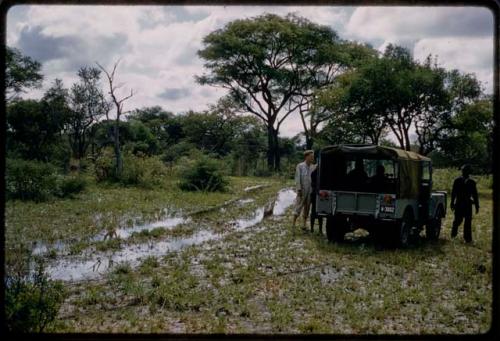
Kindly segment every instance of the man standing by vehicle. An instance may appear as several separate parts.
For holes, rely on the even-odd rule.
[[[306,231],[306,222],[308,217],[310,205],[311,192],[312,192],[311,180],[312,164],[314,160],[314,152],[311,150],[306,150],[304,153],[304,162],[300,163],[296,166],[295,179],[295,184],[297,195],[295,203],[293,221],[292,228],[295,228],[296,221],[298,217],[302,211],[303,223],[302,229]]]
[[[318,169],[317,164],[315,164],[311,174],[311,184],[312,188],[311,195],[311,201],[310,226],[311,232],[314,232],[314,223],[316,219],[318,219],[319,229],[319,233],[322,234],[323,219],[322,217],[317,215],[316,212],[316,206],[317,184],[317,173]]]
[[[476,209],[476,215],[479,210],[479,204],[477,190],[475,181],[469,178],[469,176],[472,172],[471,166],[466,164],[467,165],[462,166],[462,176],[456,178],[453,184],[451,199],[451,210],[454,211],[454,220],[452,226],[451,237],[453,238],[457,236],[459,226],[464,219],[464,238],[467,243],[472,242],[471,222],[472,220],[472,204],[474,204]]]

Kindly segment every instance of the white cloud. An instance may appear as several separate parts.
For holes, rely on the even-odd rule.
[[[474,73],[483,84],[485,92],[491,93],[493,80],[493,15],[488,9],[480,7],[442,7],[357,7],[347,23],[345,32],[346,36],[354,39],[371,42],[375,42],[375,47],[382,52],[389,43],[405,46],[411,50],[415,58],[422,61],[429,54],[437,55],[439,63],[444,67],[450,69],[455,68],[468,73]]]
[[[457,69],[472,73],[473,72],[482,83],[487,93],[492,93],[493,77],[493,56],[494,42],[493,37],[485,38],[460,38],[444,37],[442,38],[434,38],[422,39],[415,44],[414,51],[414,57],[422,61],[430,54],[437,56],[439,64],[447,69]]]
[[[290,12],[294,12],[317,23],[332,26],[341,37],[370,43],[381,49],[390,42],[402,44],[411,48],[416,58],[423,58],[430,53],[437,55],[443,66],[475,73],[483,82],[487,81],[486,90],[491,89],[492,77],[492,42],[493,26],[492,15],[485,8],[463,7],[419,7],[409,8],[301,6],[85,6],[15,6],[7,14],[7,44],[18,47],[29,42],[34,47],[36,41],[54,44],[67,44],[53,53],[48,49],[37,51],[48,59],[43,64],[45,79],[44,88],[48,88],[54,78],[61,78],[67,87],[76,81],[77,67],[98,61],[108,68],[121,56],[121,61],[117,74],[119,81],[126,83],[124,91],[133,88],[137,93],[126,105],[126,110],[144,106],[160,105],[171,111],[203,110],[225,94],[224,90],[197,84],[193,76],[203,74],[203,62],[195,54],[202,46],[202,38],[212,31],[222,27],[231,20],[252,17],[265,13],[284,15]],[[293,136],[303,130],[299,117],[291,116],[282,126],[282,136]],[[169,90],[178,89],[175,96],[159,96]],[[30,92],[29,97],[40,97],[44,89]]]
[[[480,7],[442,7],[358,7],[351,16],[346,27],[346,34],[355,38],[365,40],[375,39],[396,40],[420,39],[438,36],[481,36],[493,34],[493,15],[488,9]]]

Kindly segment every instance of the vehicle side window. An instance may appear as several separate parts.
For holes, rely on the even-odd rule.
[[[431,179],[431,173],[430,166],[430,162],[422,162],[422,180],[425,181],[430,181]]]

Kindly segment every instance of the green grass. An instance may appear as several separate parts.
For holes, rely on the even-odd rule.
[[[440,239],[436,243],[424,242],[408,250],[390,249],[377,251],[368,238],[339,245],[327,243],[326,237],[314,234],[291,231],[291,216],[263,221],[260,227],[227,234],[224,239],[186,248],[160,258],[146,257],[136,269],[124,263],[107,275],[104,280],[67,284],[70,295],[61,309],[56,326],[57,332],[175,332],[200,333],[204,332],[237,333],[432,333],[481,333],[487,331],[491,323],[492,283],[491,245],[492,229],[492,201],[489,177],[475,177],[481,196],[481,210],[473,219],[473,245],[466,245],[461,238],[450,239],[452,213],[448,210]],[[31,207],[28,203],[8,203],[11,224],[25,214],[31,214],[32,226],[42,217],[55,216],[51,238],[62,235],[71,240],[72,234],[62,230],[73,213],[93,204],[89,197],[108,196],[109,211],[119,218],[121,214],[152,216],[165,206],[184,211],[218,206],[228,200],[244,196],[243,187],[258,183],[270,182],[272,186],[249,194],[256,202],[244,207],[231,206],[227,211],[211,210],[192,218],[192,222],[171,230],[160,229],[135,235],[122,243],[122,247],[138,242],[183,236],[203,228],[227,231],[231,230],[217,224],[244,215],[248,215],[275,194],[277,189],[289,184],[274,179],[250,178],[231,178],[231,192],[222,194],[164,193],[165,188],[145,192],[141,189],[91,188],[77,199],[44,204],[20,212],[15,207]],[[458,173],[447,170],[435,170],[434,189],[449,190],[450,183]],[[83,237],[87,231],[73,219],[68,229]],[[112,205],[112,200],[131,194],[135,200],[125,199],[129,206]],[[6,231],[7,243],[17,240],[10,231]],[[138,202],[146,195],[161,201]],[[55,212],[65,205],[71,208],[70,212]],[[18,224],[18,228],[28,234],[29,229]],[[82,222],[88,218],[81,212]],[[36,232],[27,237],[36,239]]]

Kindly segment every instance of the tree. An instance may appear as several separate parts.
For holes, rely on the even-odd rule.
[[[27,56],[25,56],[17,49],[9,47],[6,47],[6,61],[5,78],[6,100],[9,102],[19,97],[20,94],[26,92],[26,89],[33,88],[40,88],[44,76],[40,73],[41,65],[40,63]]]
[[[314,24],[305,19],[290,14],[285,17],[269,14],[249,19],[235,20],[224,27],[209,34],[203,39],[204,49],[198,51],[198,55],[206,61],[205,66],[209,73],[197,78],[197,82],[227,89],[235,104],[235,109],[253,114],[262,120],[267,128],[268,142],[267,160],[269,169],[280,170],[279,142],[278,138],[280,126],[289,115],[298,109],[297,98],[306,95],[303,91],[309,89],[318,82],[327,83],[337,71],[337,61],[330,57],[340,55],[339,48],[340,41],[337,35],[331,28]]]
[[[8,106],[7,111],[7,150],[14,156],[32,160],[49,161],[52,153],[53,148],[58,142],[64,121],[61,121],[57,115],[52,115],[52,110],[47,110],[47,106],[42,101],[30,100],[18,100]]]
[[[431,64],[431,57],[429,56],[423,68],[429,77],[433,77],[433,81],[429,88],[430,95],[422,99],[423,105],[415,123],[415,131],[417,135],[419,147],[419,153],[426,155],[435,149],[442,140],[446,139],[453,129],[453,117],[467,106],[477,100],[481,93],[480,84],[474,75],[461,73],[457,70],[446,71],[443,69]]]
[[[119,60],[114,64],[113,71],[109,72],[103,67],[98,63],[97,64],[100,69],[106,74],[110,89],[109,93],[116,110],[116,114],[114,130],[114,142],[115,164],[115,168],[116,176],[119,177],[121,176],[123,168],[123,162],[120,147],[119,129],[120,121],[121,116],[127,112],[123,112],[123,105],[125,101],[131,98],[134,94],[133,89],[130,90],[130,94],[120,99],[118,96],[117,90],[124,85],[122,84],[117,85],[115,82],[115,74],[119,61]]]
[[[321,104],[321,97],[325,97],[323,91],[332,87],[336,88],[345,84],[346,74],[350,75],[353,69],[362,65],[375,56],[376,52],[371,47],[351,42],[337,42],[337,46],[327,53],[320,62],[315,63],[321,67],[316,70],[311,70],[315,75],[313,82],[310,83],[308,88],[303,89],[299,95],[292,98],[292,102],[299,104],[298,109],[301,120],[304,130],[304,135],[306,139],[306,148],[311,149],[317,136],[319,127],[323,122],[327,121],[333,110],[338,113],[342,110],[340,103],[336,103],[330,102],[330,106],[325,106]],[[320,68],[328,68],[326,72]]]
[[[110,109],[110,105],[106,100],[104,95],[100,87],[100,76],[101,72],[99,69],[91,67],[81,67],[78,71],[79,82],[74,84],[71,89],[70,97],[72,112],[69,122],[66,127],[73,156],[78,162],[86,153],[87,149],[91,142],[93,131],[91,131],[93,125],[103,116],[107,117]]]
[[[326,122],[325,131],[321,134],[324,141],[330,141],[330,143],[366,143],[379,144],[381,138],[385,137],[387,125],[382,114],[382,110],[376,106],[370,98],[372,96],[371,89],[366,89],[367,84],[366,79],[362,77],[362,72],[358,70],[351,70],[338,77],[333,84],[319,92],[315,105],[322,110],[324,118]]]
[[[487,172],[492,172],[493,154],[493,104],[491,98],[481,98],[472,103],[465,104],[458,113],[451,118],[452,129],[449,135],[442,139],[438,144],[436,149],[444,153],[449,160],[450,165],[459,166],[465,163],[470,163]]]
[[[478,92],[473,79],[468,76],[464,77],[454,71],[447,73],[444,69],[437,67],[437,63],[430,56],[422,63],[414,60],[408,50],[399,46],[389,45],[381,56],[372,59],[352,73],[347,81],[327,93],[333,103],[340,103],[337,107],[343,108],[348,122],[365,122],[361,127],[361,134],[369,137],[372,143],[378,144],[387,129],[391,130],[401,149],[411,150],[410,131],[415,128],[419,144],[419,153],[426,154],[432,150],[449,125],[450,118],[463,102],[473,98]]]
[[[146,125],[137,119],[130,119],[126,121],[120,121],[119,126],[119,131],[120,145],[129,150],[135,154],[141,153],[147,155],[152,155],[158,153],[158,140]],[[114,136],[115,120],[103,120],[95,124],[95,134],[94,141],[98,150],[99,150],[107,146],[114,146]]]
[[[179,142],[185,135],[185,134],[182,128],[183,117],[179,115],[175,115],[171,112],[163,110],[160,106],[156,106],[152,107],[145,107],[140,109],[136,109],[129,114],[127,118],[138,120],[146,125],[158,140],[160,149],[166,149]]]
[[[330,115],[328,120],[322,130],[317,134],[317,143],[316,147],[323,147],[327,145],[343,144],[366,143],[367,136],[363,134],[363,122],[356,120],[350,120],[344,112],[335,112]]]
[[[61,79],[56,78],[53,82],[52,86],[45,92],[42,98],[42,104],[49,118],[50,116],[54,121],[59,121],[61,128],[69,121],[72,115],[69,103],[69,94],[68,89],[65,88],[63,83]],[[62,138],[63,129],[59,131]]]

